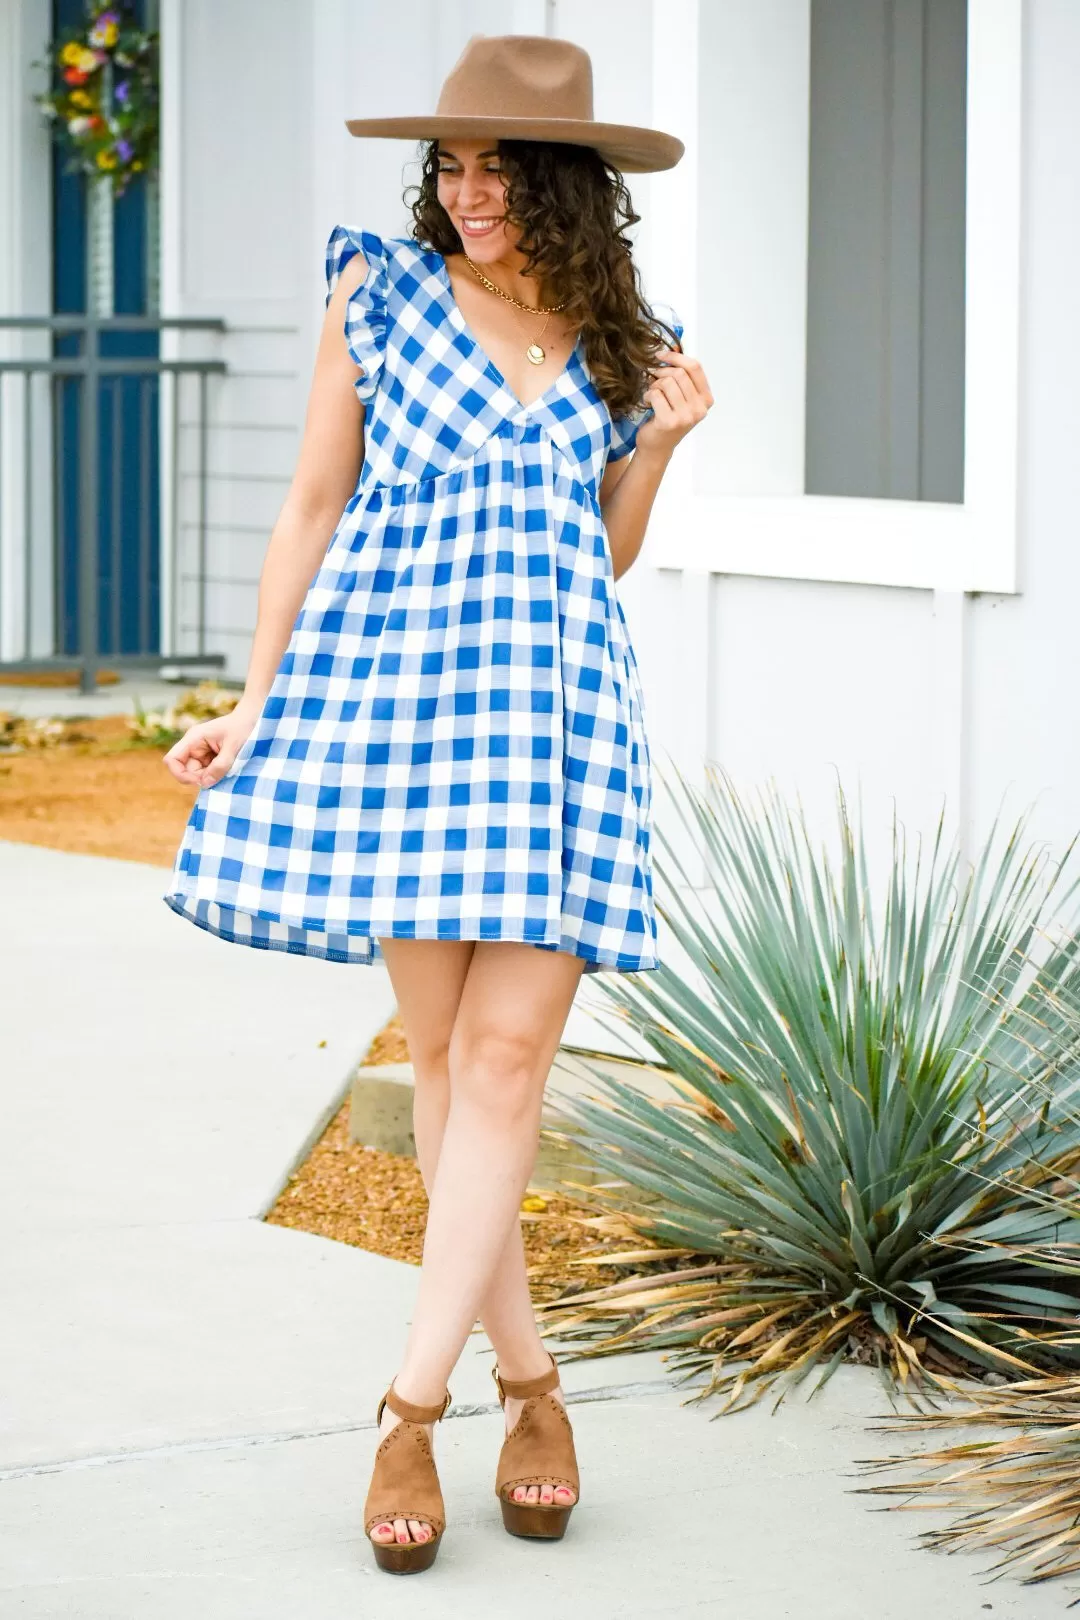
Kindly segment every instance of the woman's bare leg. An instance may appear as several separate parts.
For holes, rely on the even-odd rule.
[[[407,1040],[415,1078],[413,1120],[418,1162],[430,1197],[450,1103],[449,1047],[474,943],[387,940],[382,942]],[[481,1303],[479,1317],[506,1377],[517,1380],[538,1376],[549,1364],[537,1328],[529,1290],[520,1223],[514,1220],[505,1247]]]
[[[408,1040],[416,1080],[414,1116],[418,1158],[431,1201],[421,1289],[405,1359],[395,1382],[405,1398],[420,1401],[423,1380],[441,1376],[440,1393],[478,1314],[507,1378],[529,1378],[547,1369],[548,1361],[534,1320],[517,1211],[535,1159],[543,1088],[581,972],[581,961],[565,955],[512,944],[405,941],[381,940]],[[377,1539],[426,1539],[427,1526],[396,1520],[394,1527],[375,1527]],[[443,1156],[448,1126],[458,1163],[453,1177],[444,1173]],[[508,1426],[515,1422],[520,1403],[507,1401]],[[471,1290],[472,1316],[462,1298],[462,1289]],[[557,1499],[571,1503],[574,1493],[559,1490]],[[553,1499],[551,1487],[542,1487],[540,1499]],[[431,1336],[444,1347],[431,1356]],[[496,1222],[506,1220],[501,1243]]]

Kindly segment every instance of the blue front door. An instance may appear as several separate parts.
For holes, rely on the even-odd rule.
[[[101,377],[96,387],[99,425],[96,577],[100,653],[111,655],[160,651],[160,582],[158,378],[151,374]],[[83,378],[59,379],[55,399],[55,440],[58,458],[56,559],[57,647],[63,654],[79,651],[79,623],[80,441]],[[92,275],[87,180],[79,173],[64,172],[65,152],[57,145],[53,152],[53,280],[55,313],[88,313]],[[106,304],[115,315],[154,314],[148,303],[154,245],[148,241],[148,187],[145,175],[138,175],[112,206],[111,286],[105,290]],[[159,354],[157,332],[104,331],[100,334],[102,359]],[[53,38],[68,27],[87,27],[85,0],[52,0]],[[59,334],[55,354],[78,355],[82,339],[76,334]],[[133,0],[130,9],[141,27],[146,27],[147,0]]]

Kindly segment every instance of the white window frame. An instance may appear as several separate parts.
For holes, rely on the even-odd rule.
[[[661,487],[644,557],[653,566],[720,573],[1003,594],[1018,592],[1019,349],[1022,229],[1021,197],[1023,0],[968,0],[964,501],[955,503],[853,497],[708,495],[695,486],[690,444],[680,445]],[[683,314],[690,347],[697,324],[697,220],[708,173],[698,142],[697,65],[699,0],[668,0],[654,6],[653,123],[684,138],[687,152],[675,169],[654,178],[650,202],[648,285]],[[721,358],[701,355],[707,370]]]

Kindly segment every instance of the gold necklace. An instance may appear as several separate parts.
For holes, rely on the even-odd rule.
[[[525,352],[528,359],[535,365],[541,365],[546,358],[546,352],[538,341],[543,334],[550,320],[551,314],[562,310],[565,306],[564,302],[554,306],[530,306],[518,300],[498,286],[484,275],[465,253],[466,262],[485,286],[506,301],[530,314],[545,314],[547,317],[537,337],[528,346]]]

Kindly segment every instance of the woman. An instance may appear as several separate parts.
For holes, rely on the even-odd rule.
[[[649,764],[636,667],[613,584],[637,556],[655,494],[674,448],[713,403],[700,363],[663,342],[664,328],[642,301],[624,227],[636,221],[619,170],[670,168],[683,148],[663,133],[594,122],[589,56],[565,41],[530,36],[474,37],[446,82],[434,117],[349,121],[353,133],[427,138],[411,238],[335,226],[327,248],[328,300],[296,474],[266,553],[247,686],[233,714],[192,728],[165,758],[176,779],[201,787],[165,899],[179,913],[229,940],[355,962],[386,961],[414,1062],[416,1149],[430,1200],[420,1284],[404,1357],[379,1410],[380,1437],[364,1518],[380,1568],[409,1573],[433,1562],[445,1521],[430,1436],[449,1399],[446,1383],[478,1315],[494,1347],[507,1429],[495,1483],[507,1529],[522,1535],[560,1537],[578,1494],[577,1468],[557,1370],[535,1327],[517,1214],[537,1150],[543,1088],[582,971],[648,969],[657,965],[649,860]]]

